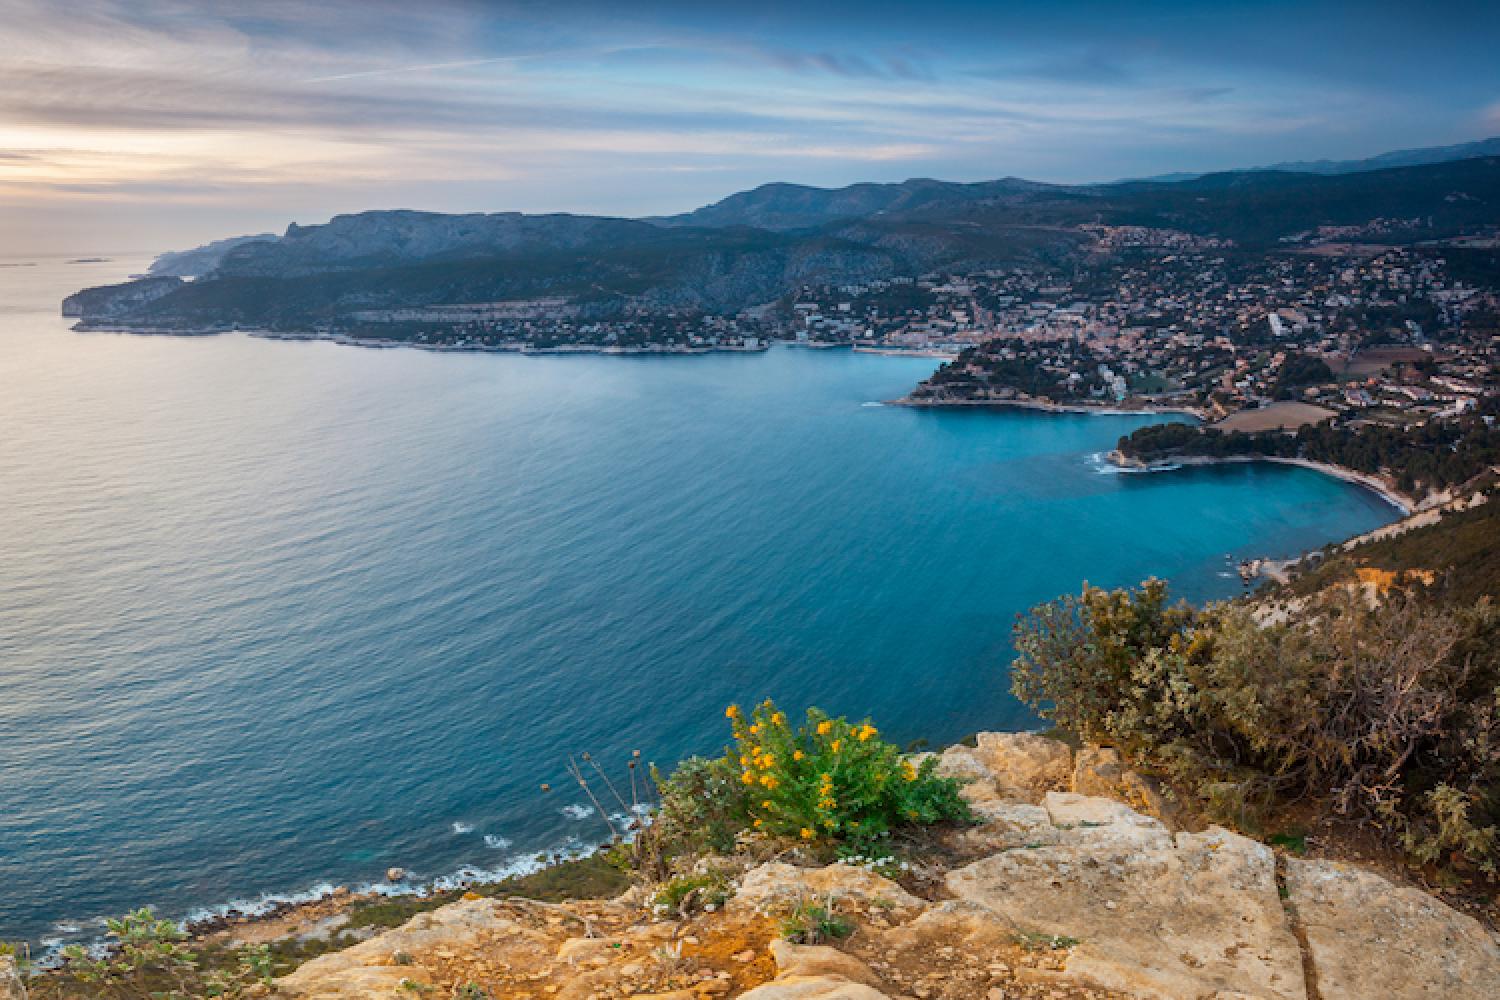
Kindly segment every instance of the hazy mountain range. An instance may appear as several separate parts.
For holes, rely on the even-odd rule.
[[[281,238],[242,237],[164,258],[145,281],[85,291],[66,300],[65,311],[87,323],[177,329],[335,325],[351,313],[373,309],[565,297],[586,313],[667,308],[728,312],[776,300],[806,282],[844,283],[944,269],[1064,262],[1091,240],[1078,226],[1089,223],[1149,226],[1226,239],[1247,250],[1275,248],[1282,238],[1322,225],[1359,225],[1376,218],[1422,219],[1420,238],[1449,235],[1500,222],[1500,155],[1347,172],[1233,171],[1173,182],[1137,181],[1081,186],[1050,185],[1010,178],[976,184],[923,179],[826,189],[787,184],[768,184],[680,216],[642,220],[566,215],[481,214],[453,215],[408,211],[375,211],[336,217],[324,225],[292,225]],[[1394,158],[1437,155],[1427,150],[1388,154]]]
[[[1417,148],[1389,152],[1365,159],[1336,161],[1331,160],[1291,161],[1249,169],[1265,171],[1282,171],[1327,174],[1355,173],[1401,166],[1413,166],[1479,157],[1500,155],[1500,136],[1486,139],[1446,146]],[[1177,181],[1194,179],[1204,175],[1191,173],[1176,173],[1145,178],[1156,181]]]

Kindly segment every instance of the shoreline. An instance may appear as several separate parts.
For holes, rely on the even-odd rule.
[[[1147,406],[1134,407],[1086,403],[1062,404],[1032,399],[996,399],[974,400],[940,399],[917,399],[910,396],[904,396],[896,399],[885,401],[886,405],[900,406],[921,409],[961,408],[959,407],[1017,409],[1049,413],[1112,416],[1159,415],[1183,414],[1203,422],[1206,418],[1202,411],[1188,406]]]
[[[187,329],[165,329],[78,323],[71,328],[77,333],[108,333],[142,336],[201,337],[239,334],[258,339],[295,342],[327,342],[342,346],[384,350],[405,348],[440,353],[516,354],[534,356],[555,356],[577,354],[620,356],[643,355],[703,355],[715,353],[763,353],[771,349],[769,342],[756,347],[721,345],[697,346],[659,345],[624,346],[604,344],[584,344],[537,347],[525,342],[509,342],[501,344],[443,344],[329,333],[217,328]]]
[[[1244,455],[1234,456],[1207,456],[1189,455],[1149,462],[1125,458],[1117,449],[1106,455],[1109,462],[1124,470],[1143,472],[1166,472],[1185,467],[1204,467],[1218,465],[1264,462],[1305,468],[1367,489],[1398,510],[1404,519],[1422,508],[1422,503],[1376,476],[1333,464],[1293,457]]]

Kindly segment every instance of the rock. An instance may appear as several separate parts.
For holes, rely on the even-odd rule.
[[[622,952],[618,942],[605,938],[589,938],[575,937],[564,940],[558,948],[556,955],[557,959],[570,965],[596,965],[603,964]]]
[[[404,868],[398,867],[391,867],[386,870],[385,877],[387,882],[394,883],[398,882],[406,878],[407,872]]]
[[[1305,1000],[1300,949],[1285,920],[1277,890],[1273,854],[1262,845],[1220,829],[1168,838],[1157,822],[1113,803],[1063,793],[1063,797],[1046,796],[1052,818],[1104,824],[1065,832],[1076,840],[1033,850],[1011,850],[948,874],[947,885],[958,898],[985,906],[1023,930],[1076,941],[1065,968],[1070,978],[1161,1000],[1239,993],[1269,1000]]]
[[[749,963],[755,960],[756,954],[753,949],[746,949],[740,952],[736,953],[732,956],[733,960],[740,963]]]
[[[1106,798],[1085,796],[1074,793],[1053,791],[1045,794],[1044,806],[1052,823],[1059,831],[1058,839],[1061,844],[1085,844],[1098,846],[1165,847],[1170,843],[1170,834],[1160,821],[1141,814],[1122,803]]]
[[[1155,817],[1175,826],[1182,826],[1180,812],[1166,800],[1160,791],[1158,783],[1127,767],[1115,749],[1086,745],[1076,752],[1070,790],[1079,794],[1114,798],[1126,803],[1137,810]]]
[[[958,945],[967,953],[977,953],[987,949],[1010,944],[1017,929],[1008,919],[985,906],[967,900],[946,900],[932,905],[914,920],[885,932],[881,940],[891,948],[903,951],[930,951],[942,946]]]
[[[887,995],[870,986],[838,978],[790,976],[761,985],[742,994],[740,1000],[891,1000]]]
[[[441,949],[467,953],[496,952],[507,963],[545,965],[554,958],[554,950],[546,936],[508,918],[500,901],[490,899],[463,900],[414,917],[404,925],[346,949],[319,956],[278,981],[282,995],[293,998],[358,997],[393,987],[403,978],[424,983],[431,977],[421,963],[421,957]],[[397,964],[396,955],[410,956],[413,964]]]
[[[9,955],[0,955],[0,1000],[24,1000],[26,995],[23,983],[14,958]]]
[[[1476,920],[1458,912],[1420,890],[1396,886],[1374,873],[1336,862],[1287,859],[1286,882],[1289,898],[1307,945],[1319,993],[1323,1000],[1363,1000],[1374,996],[1395,998],[1439,996],[1449,1000],[1479,1000],[1500,995],[1500,947]]]
[[[865,963],[854,957],[831,947],[812,945],[800,945],[778,939],[772,942],[770,950],[781,976],[821,977],[837,977],[872,986],[880,986],[880,980]]]
[[[971,802],[972,809],[981,822],[979,826],[963,831],[959,839],[968,850],[979,853],[988,853],[1015,848],[1041,846],[1060,842],[1060,831],[1053,825],[1050,815],[1043,806],[997,800]]]
[[[784,909],[804,899],[833,897],[837,899],[853,900],[865,905],[880,905],[900,909],[917,909],[925,904],[895,883],[862,867],[839,863],[822,868],[799,868],[782,862],[769,862],[745,874],[736,893],[725,906],[732,911],[767,913]]]
[[[1060,741],[1031,733],[978,733],[974,755],[993,775],[997,787],[1004,797],[1031,803],[1037,803],[1047,791],[1070,788],[1073,766],[1072,749]]]

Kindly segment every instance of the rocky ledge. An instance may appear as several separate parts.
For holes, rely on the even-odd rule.
[[[1088,748],[1076,753],[1060,742],[1028,734],[981,734],[975,747],[953,747],[941,754],[941,770],[968,779],[965,793],[984,822],[953,837],[953,865],[897,873],[904,886],[857,862],[805,868],[774,857],[739,862],[729,900],[708,912],[664,914],[642,887],[612,901],[557,904],[476,898],[450,904],[351,948],[314,959],[280,982],[281,994],[296,998],[373,998],[415,994],[573,1000],[631,997],[682,1000],[724,996],[758,1000],[987,1000],[1093,998],[1345,1000],[1442,996],[1451,1000],[1493,998],[1500,983],[1500,944],[1477,922],[1428,895],[1351,864],[1279,856],[1258,842],[1214,826],[1196,833],[1173,828],[1173,814],[1150,781],[1127,770],[1113,751]],[[831,906],[853,926],[849,936],[817,946],[783,941],[780,919],[807,900]]]

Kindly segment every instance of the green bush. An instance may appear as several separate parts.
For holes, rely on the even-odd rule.
[[[1190,792],[1216,817],[1253,829],[1266,809],[1290,797],[1315,797],[1342,816],[1375,823],[1418,860],[1464,863],[1494,872],[1500,858],[1500,616],[1488,602],[1450,610],[1392,593],[1377,607],[1343,589],[1312,599],[1284,621],[1263,624],[1242,604],[1218,604],[1199,609],[1169,602],[1165,584],[1149,580],[1138,589],[1108,592],[1093,588],[1036,608],[1017,624],[1013,685],[1017,696],[1047,717],[1095,742],[1111,745]]]
[[[971,818],[970,810],[958,793],[958,781],[936,775],[934,758],[914,765],[869,722],[855,724],[810,708],[802,725],[794,727],[769,700],[747,717],[734,705],[727,710],[735,743],[721,758],[685,760],[667,781],[660,781],[662,808],[642,840],[653,847],[640,853],[653,857],[732,849],[739,835],[747,831],[814,844],[872,846],[896,829]]]

